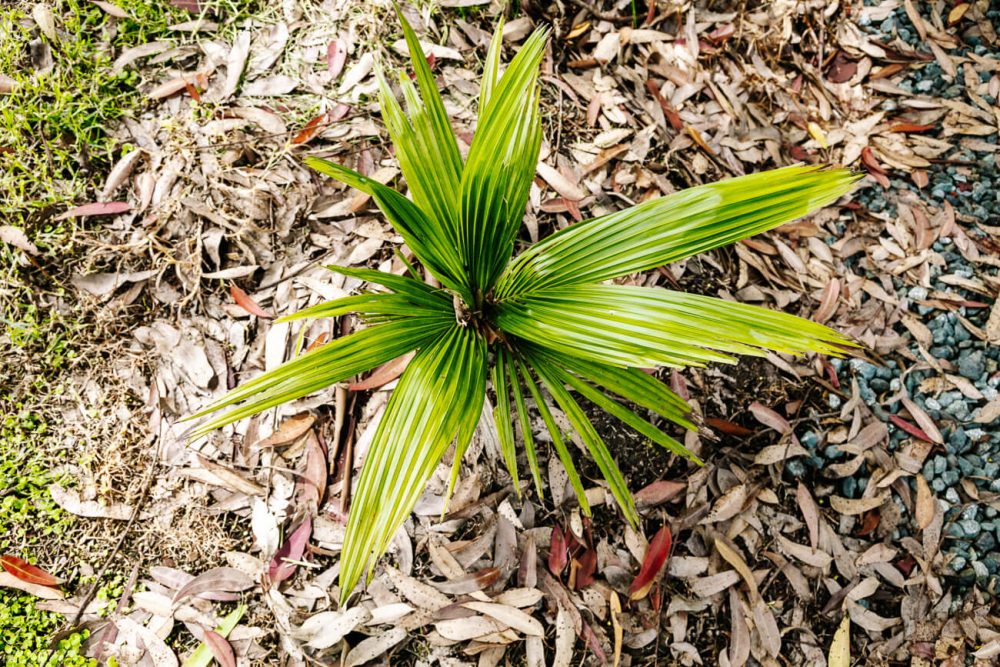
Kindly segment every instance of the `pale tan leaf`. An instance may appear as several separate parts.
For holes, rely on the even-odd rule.
[[[933,520],[935,511],[935,507],[936,501],[934,495],[922,473],[916,474],[916,484],[917,488],[916,499],[915,516],[918,526],[922,530],[927,528]]]
[[[850,632],[850,627],[851,619],[850,615],[845,614],[834,636],[829,649],[828,658],[828,667],[851,667]]]

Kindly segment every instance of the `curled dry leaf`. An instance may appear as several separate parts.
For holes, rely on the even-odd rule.
[[[633,581],[629,588],[629,596],[631,600],[639,600],[645,598],[667,560],[672,543],[672,535],[669,527],[665,523],[650,542],[638,574]]]
[[[555,655],[552,663],[553,667],[570,667],[573,663],[573,647],[575,642],[576,636],[570,614],[560,605],[558,605],[555,627],[556,625]]]
[[[9,555],[4,555],[0,557],[0,568],[22,581],[43,586],[55,587],[63,582],[44,570],[20,558]]]
[[[120,504],[105,505],[97,501],[82,501],[77,491],[65,489],[58,484],[51,484],[48,489],[53,501],[63,509],[74,515],[89,518],[102,518],[118,520],[128,520],[134,511],[131,506]]]

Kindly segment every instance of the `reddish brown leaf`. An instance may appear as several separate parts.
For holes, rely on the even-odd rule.
[[[930,436],[917,426],[898,416],[890,414],[889,418],[895,425],[914,437],[930,443],[934,442]]]
[[[708,40],[714,44],[719,45],[729,40],[735,33],[736,29],[734,23],[727,23],[720,26],[707,35]]]
[[[265,319],[272,319],[274,316],[263,309],[243,290],[234,284],[231,284],[230,291],[235,303],[250,314]]]
[[[849,59],[842,51],[838,51],[827,73],[827,79],[834,83],[843,83],[848,81],[853,78],[857,71],[857,62]]]
[[[301,479],[297,484],[302,500],[314,508],[318,508],[321,504],[326,491],[329,473],[326,453],[315,433],[309,433],[305,443],[306,449],[306,464]]]
[[[327,114],[325,113],[317,116],[310,120],[296,136],[292,139],[291,144],[296,145],[304,144],[313,138],[327,121]]]
[[[564,532],[558,524],[552,530],[548,563],[549,570],[554,576],[558,577],[565,568],[568,561],[568,547]]]
[[[672,542],[672,536],[668,525],[664,524],[649,544],[638,574],[633,581],[629,588],[629,595],[631,600],[638,600],[644,598],[649,592],[653,584],[667,560]]]
[[[196,87],[189,82],[185,78],[184,84],[187,91],[190,97],[197,103],[201,103],[201,97],[199,92]]]
[[[44,570],[17,557],[8,555],[0,556],[0,567],[18,579],[25,582],[43,586],[58,587],[61,581]]]
[[[261,447],[268,447],[289,444],[295,441],[309,430],[315,421],[315,416],[309,413],[303,412],[284,419],[277,429],[267,438],[257,443],[256,446]]]
[[[321,346],[327,341],[328,337],[327,332],[322,332],[319,336],[309,344],[305,351],[306,353],[311,352]]]
[[[228,640],[218,633],[213,630],[205,630],[203,639],[204,643],[208,647],[216,661],[222,667],[236,667],[237,663],[234,651]]]
[[[341,40],[333,40],[328,44],[327,53],[327,57],[328,71],[333,80],[337,80],[345,65],[347,56],[346,44]]]
[[[904,66],[901,64],[893,63],[872,72],[869,76],[870,79],[875,80],[889,77],[903,70]]]
[[[857,534],[858,537],[864,537],[873,533],[881,521],[880,510],[877,508],[864,513],[862,519],[862,524]]]
[[[902,133],[917,133],[935,129],[936,126],[932,124],[916,124],[903,122],[891,125],[888,131]]]
[[[287,561],[301,561],[310,537],[312,528],[311,518],[307,516],[303,522],[296,528],[277,551],[271,561],[268,570],[268,576],[272,584],[276,584],[287,579],[293,575],[297,567],[297,563]]]
[[[394,380],[400,376],[406,368],[413,357],[415,353],[411,352],[384,364],[373,371],[368,377],[361,381],[349,384],[348,389],[352,391],[364,391],[378,388]]]
[[[745,437],[753,434],[752,430],[730,421],[719,418],[709,417],[704,420],[708,426],[725,434],[740,437]]]
[[[887,175],[885,169],[879,164],[870,147],[864,147],[861,152],[861,158],[864,165],[871,173],[876,174]]]
[[[580,590],[592,584],[595,579],[594,575],[596,571],[597,563],[597,551],[592,549],[587,549],[578,560],[577,564],[575,586],[575,590]]]
[[[96,202],[75,207],[54,218],[54,220],[63,220],[73,217],[114,215],[130,211],[133,207],[126,202]]]

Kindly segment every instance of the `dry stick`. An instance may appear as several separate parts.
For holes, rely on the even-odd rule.
[[[151,462],[146,474],[141,494],[125,527],[112,550],[107,556],[87,594],[82,601],[73,617],[56,635],[57,636],[77,626],[86,608],[95,597],[102,579],[110,567],[111,563],[121,548],[127,535],[138,517],[145,502],[148,497],[153,477],[152,473],[155,467],[155,462]],[[50,658],[55,652],[55,642],[50,642],[49,651],[39,667],[46,667]]]

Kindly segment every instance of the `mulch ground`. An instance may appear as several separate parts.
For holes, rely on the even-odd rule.
[[[778,355],[662,376],[691,402],[707,428],[683,437],[707,463],[700,469],[671,457],[614,422],[595,416],[642,506],[643,532],[628,529],[593,468],[583,467],[595,516],[582,517],[557,458],[545,456],[549,496],[516,495],[485,421],[468,452],[448,515],[439,517],[450,462],[446,460],[369,584],[345,611],[336,607],[336,574],[350,484],[392,384],[361,393],[335,387],[190,443],[180,419],[242,380],[278,365],[306,343],[343,333],[352,323],[275,324],[246,310],[247,298],[274,316],[353,292],[361,284],[322,269],[324,262],[400,271],[399,239],[366,198],[309,172],[302,156],[328,156],[388,184],[399,175],[373,102],[375,58],[402,65],[391,9],[359,2],[287,3],[267,21],[247,22],[231,41],[216,40],[209,16],[178,29],[185,39],[119,54],[120,67],[141,70],[149,108],[113,130],[137,147],[108,177],[92,227],[85,264],[73,267],[73,300],[122,332],[66,408],[65,428],[109,433],[71,489],[53,488],[55,502],[79,517],[94,571],[121,538],[115,571],[132,573],[118,610],[100,619],[81,585],[72,598],[43,603],[92,626],[91,650],[125,664],[174,665],[241,600],[248,609],[227,639],[240,664],[429,664],[825,665],[836,628],[849,626],[855,664],[989,665],[1000,656],[1000,550],[999,309],[1000,179],[996,170],[1000,62],[996,31],[1000,9],[988,2],[884,2],[716,3],[534,3],[506,12],[506,59],[538,22],[552,23],[554,35],[544,65],[545,168],[532,187],[523,240],[684,187],[797,162],[850,165],[868,176],[851,195],[815,215],[727,248],[627,279],[782,309],[826,323],[865,344],[850,361]],[[436,13],[404,9],[425,40],[460,142],[471,139],[479,69],[499,7],[444,1]],[[644,599],[629,602],[628,590],[654,534],[669,525],[674,545],[663,576]],[[79,547],[53,543],[49,567]]]

